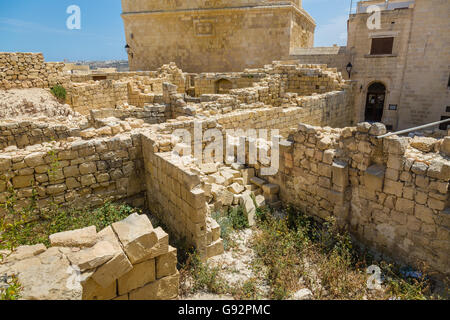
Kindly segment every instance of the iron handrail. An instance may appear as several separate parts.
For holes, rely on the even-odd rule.
[[[378,136],[376,137],[379,139],[387,137],[394,135],[400,135],[398,134],[408,133],[417,130],[423,129],[441,124],[443,123],[450,122],[450,118],[448,119],[447,119],[435,122],[420,126],[398,131],[397,132],[393,132]]]

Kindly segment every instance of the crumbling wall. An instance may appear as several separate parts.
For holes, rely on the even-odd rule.
[[[129,200],[133,205],[143,206],[145,202],[145,186],[142,178],[143,166],[141,146],[141,141],[138,133],[128,133],[105,138],[101,138],[84,141],[79,139],[72,142],[64,142],[46,143],[25,149],[2,153],[0,157],[0,203],[5,203],[11,194],[8,188],[13,186],[16,199],[16,206],[20,208],[30,204],[33,192],[36,192],[37,207],[42,208],[47,208],[53,203],[64,205],[85,206],[97,206],[108,200]],[[2,213],[7,212],[2,207]]]
[[[177,250],[169,245],[169,238],[162,228],[154,228],[147,216],[134,213],[125,219],[115,223],[97,233],[95,226],[82,229],[58,233],[50,236],[51,247],[47,249],[43,244],[19,247],[12,252],[1,252],[7,257],[0,265],[0,274],[8,276],[16,276],[21,286],[21,299],[30,300],[166,300],[178,298],[179,276],[177,269]]]
[[[64,63],[45,63],[42,53],[24,53],[0,52],[0,89],[23,88],[44,88],[52,86],[56,84],[65,82],[66,80],[62,75],[62,70],[64,66]]]
[[[199,187],[201,183],[199,176],[183,164],[172,157],[172,152],[162,152],[159,147],[167,144],[156,143],[154,135],[143,133],[142,140],[145,168],[145,179],[147,190],[148,203],[152,205],[150,209],[181,238],[191,245],[195,246],[201,257],[208,258],[223,252],[223,242],[220,238],[220,228],[216,223],[212,229],[212,224],[210,219],[204,191]]]
[[[89,111],[93,109],[112,108],[128,103],[128,86],[126,82],[121,82],[109,80],[103,80],[103,81],[84,83],[72,83],[66,87],[67,92],[66,103],[70,104],[75,111],[81,114],[85,115],[89,114]]]
[[[0,150],[10,146],[15,146],[19,148],[23,148],[30,145],[40,144],[40,143],[63,139],[69,137],[79,136],[80,132],[80,128],[74,125],[70,127],[67,125],[43,122],[35,122],[27,120],[21,121],[10,121],[0,121]]]
[[[363,123],[356,128],[330,129],[301,125],[280,148],[280,170],[276,176],[269,177],[269,181],[280,184],[280,198],[287,203],[291,203],[308,213],[323,219],[334,215],[341,226],[345,226],[362,242],[384,254],[414,265],[424,262],[433,270],[445,275],[449,275],[450,227],[449,213],[450,147],[449,136],[441,140],[430,138],[401,138],[396,136],[380,139],[375,137],[386,132],[384,125]]]

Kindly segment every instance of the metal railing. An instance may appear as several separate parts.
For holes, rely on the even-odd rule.
[[[448,119],[447,119],[435,122],[420,126],[415,127],[408,129],[402,130],[395,132],[388,133],[377,137],[379,139],[387,137],[394,135],[398,135],[408,133],[414,131],[423,129],[431,127],[445,123],[450,123],[450,118]]]

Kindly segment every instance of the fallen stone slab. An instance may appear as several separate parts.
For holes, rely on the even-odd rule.
[[[17,248],[13,251],[5,250],[0,252],[3,256],[4,257],[4,261],[2,262],[6,263],[27,259],[38,255],[41,253],[45,252],[47,249],[45,245],[41,244],[36,244],[38,245],[26,246],[21,246]]]
[[[228,190],[235,194],[239,194],[243,192],[245,189],[241,184],[237,183],[235,183],[231,184],[228,188]]]
[[[8,274],[15,274],[22,288],[20,300],[82,300],[82,288],[78,278],[79,274],[72,268],[69,261],[65,255],[61,253],[58,247],[54,247],[34,257],[16,262],[8,267]]]
[[[57,233],[49,236],[50,242],[52,246],[71,247],[91,247],[96,244],[97,238],[96,226],[91,226],[86,228],[76,230]]]
[[[82,272],[88,270],[93,269],[105,263],[111,259],[118,254],[117,250],[114,247],[110,242],[106,241],[101,241],[97,243],[97,244],[90,248],[84,249],[78,252],[73,253],[68,255],[68,258],[72,264],[77,266]]]
[[[245,194],[241,197],[240,201],[240,205],[243,206],[244,212],[247,218],[249,225],[250,226],[254,226],[256,223],[256,208],[253,200],[251,196],[247,194]]]
[[[126,254],[122,251],[110,260],[98,268],[92,276],[93,280],[97,283],[104,288],[108,288],[115,281],[133,269],[133,267]]]
[[[150,221],[146,215],[139,215],[135,213],[131,215],[124,220],[113,224],[112,227],[121,242],[125,252],[130,260],[132,264],[135,264],[144,261],[150,257],[152,253],[152,249],[158,242],[158,237]]]

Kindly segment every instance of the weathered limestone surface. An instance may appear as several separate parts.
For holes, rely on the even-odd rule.
[[[132,263],[127,251],[123,250],[129,242],[130,237],[123,237],[123,231],[127,228],[123,226],[120,229],[122,237],[116,235],[112,228],[108,227],[98,233],[94,242],[78,241],[83,247],[74,247],[79,236],[90,232],[93,227],[57,234],[55,238],[65,240],[57,242],[58,246],[47,249],[44,245],[26,246],[18,247],[13,253],[5,252],[5,258],[0,264],[0,274],[9,276],[16,275],[22,287],[21,299],[32,300],[103,300],[118,299],[122,300],[135,299],[175,299],[178,295],[178,278],[176,249],[162,245],[157,250],[152,252],[153,257],[148,259],[142,258],[142,262]],[[138,225],[134,225],[129,221],[138,222],[144,222],[148,220],[147,216],[134,214],[122,222],[130,229],[131,238],[136,239],[135,234],[140,233],[138,239],[143,239],[147,235],[153,236],[154,230]],[[131,253],[145,258],[154,246],[148,248],[144,242],[140,242],[140,246]],[[160,227],[158,233],[162,242],[168,242],[167,235]],[[138,254],[137,250],[142,250],[143,254]]]
[[[449,218],[449,201],[450,161],[445,152],[444,141],[430,138],[412,138],[392,136],[382,139],[376,139],[374,133],[381,133],[378,123],[375,131],[369,123],[362,123],[356,128],[335,129],[315,127],[301,124],[289,137],[290,144],[282,145],[280,151],[280,169],[277,175],[268,178],[269,182],[280,184],[280,196],[283,201],[290,203],[321,219],[334,216],[340,225],[348,228],[355,237],[369,247],[405,263],[416,265],[424,263],[431,269],[443,275],[448,275],[450,245]],[[326,150],[320,145],[326,140]]]

